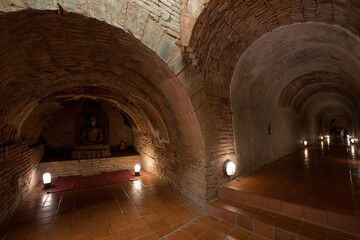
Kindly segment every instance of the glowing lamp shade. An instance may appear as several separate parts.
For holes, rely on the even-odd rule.
[[[135,172],[135,176],[140,176],[140,165],[138,164],[136,164],[134,168]]]
[[[226,175],[231,176],[235,174],[236,168],[235,164],[233,162],[229,161],[228,160],[225,164],[225,171]]]
[[[43,174],[43,178],[44,188],[47,189],[51,187],[51,174],[47,172]]]
[[[351,138],[350,141],[353,145],[355,142],[354,138]]]
[[[305,145],[306,147],[308,143],[305,139],[303,142],[304,147]]]
[[[320,138],[322,141],[324,139],[322,135]]]

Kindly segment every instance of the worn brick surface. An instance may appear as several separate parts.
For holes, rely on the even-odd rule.
[[[40,162],[40,168],[42,173],[49,172],[51,173],[52,177],[66,176],[70,176],[83,175],[81,176],[95,175],[99,174],[103,172],[109,172],[126,169],[133,171],[135,164],[141,164],[141,158],[139,154],[135,156],[112,157],[97,159],[73,160],[60,161],[44,162]]]
[[[29,148],[24,142],[20,142],[0,147],[0,189],[0,222],[6,217],[10,215],[22,200],[26,197],[41,178],[39,162],[43,154],[44,150],[43,145],[35,148]]]

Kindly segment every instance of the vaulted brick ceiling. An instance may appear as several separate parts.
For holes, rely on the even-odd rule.
[[[35,108],[42,104],[46,104],[39,113],[43,114],[52,112],[61,106],[65,101],[82,97],[89,97],[106,100],[114,103],[125,110],[143,126],[148,125],[146,119],[150,119],[161,132],[161,124],[165,124],[168,129],[172,129],[174,137],[181,135],[186,138],[184,131],[180,134],[176,132],[177,127],[171,127],[171,124],[177,124],[178,118],[187,117],[179,109],[178,104],[187,104],[183,95],[185,91],[181,86],[170,68],[160,59],[156,53],[149,49],[133,36],[103,22],[67,12],[28,10],[14,13],[8,13],[0,16],[0,41],[1,45],[0,56],[1,87],[0,92],[1,99],[0,118],[1,142],[7,141],[10,136],[20,129],[24,121]],[[202,142],[199,138],[190,137],[193,141]],[[190,130],[192,135],[197,132]],[[195,143],[188,140],[189,144]]]
[[[277,98],[269,100],[283,108],[289,108],[300,114],[322,118],[329,116],[338,116],[337,112],[343,113],[342,108],[354,115],[359,108],[359,64],[358,59],[359,55],[360,13],[360,2],[352,0],[344,1],[300,1],[296,0],[288,1],[232,1],[209,1],[208,5],[203,10],[194,26],[189,45],[186,49],[187,55],[196,71],[203,72],[212,77],[206,78],[206,85],[230,90],[230,85],[237,81],[245,82],[231,92],[243,91],[245,96],[259,86],[265,94],[277,96]],[[306,27],[302,28],[274,37],[275,32],[286,31],[290,26],[306,24],[311,26],[313,22],[312,34],[318,39],[304,38],[301,46],[291,46],[294,39],[308,34]],[[242,71],[247,67],[259,73],[258,79],[251,79],[243,76],[239,77],[236,70],[239,59],[245,63]],[[355,45],[353,49],[344,47],[344,39],[339,39],[337,35],[352,35]],[[261,44],[254,44],[260,41],[264,44],[272,45],[273,51],[264,51]],[[215,87],[209,87],[208,92],[215,96],[223,96],[212,90]],[[258,48],[250,58],[247,52],[252,48]],[[273,56],[272,60],[265,62],[261,60],[269,55]],[[316,32],[331,26],[336,30]],[[252,66],[257,64],[264,66],[256,69]],[[307,82],[303,86],[298,82]],[[251,102],[251,97],[244,101]],[[341,46],[337,48],[337,40]],[[259,81],[258,85],[252,81]]]
[[[347,0],[319,1],[309,0],[303,1],[297,0],[279,1],[257,0],[251,1],[239,0],[221,1],[211,0],[199,16],[193,30],[188,49],[189,57],[192,61],[194,67],[211,71],[220,71],[228,74],[231,78],[236,61],[241,55],[254,41],[277,28],[297,23],[312,22],[321,22],[339,25],[353,32],[354,34],[359,35],[360,31],[360,2],[356,0]]]

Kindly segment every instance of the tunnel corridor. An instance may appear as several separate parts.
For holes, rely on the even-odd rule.
[[[211,222],[228,231],[219,238],[231,238],[230,233],[241,234],[239,218],[246,222],[246,238],[268,237],[301,239],[307,226],[296,221],[316,223],[315,230],[322,232],[308,237],[315,239],[335,239],[342,232],[344,239],[359,239],[358,157],[360,146],[360,2],[356,0],[289,0],[285,1],[255,0],[130,0],[76,1],[0,0],[0,226],[17,215],[20,208],[28,201],[39,204],[29,210],[28,221],[50,201],[38,187],[44,173],[51,173],[53,177],[90,176],[121,170],[133,170],[137,164],[146,175],[141,181],[143,192],[130,182],[106,188],[103,200],[118,201],[117,195],[131,205],[131,211],[141,211],[136,205],[137,200],[145,199],[148,193],[155,202],[150,208],[171,198],[174,218],[185,228],[201,218],[201,223]],[[52,208],[60,206],[62,197],[76,203],[76,193],[56,194],[54,205],[50,202],[48,228],[41,233],[49,240],[58,212]],[[163,217],[170,231],[159,235],[142,213],[136,217],[148,227],[149,238],[178,238],[186,236]],[[295,221],[292,231],[278,230],[276,223],[284,215],[286,224]],[[176,210],[179,206],[196,213],[182,218]],[[73,212],[67,212],[70,229],[65,235],[72,239]],[[110,238],[116,238],[108,215],[105,210]],[[84,204],[91,214],[91,205],[103,197],[94,193],[94,202]],[[26,225],[23,237],[33,236],[31,226]],[[242,208],[251,211],[245,216],[240,214]],[[93,238],[89,216],[89,238]],[[276,215],[260,217],[269,211]],[[276,236],[279,231],[291,235]],[[346,219],[341,223],[333,218]],[[332,136],[329,145],[326,136]]]

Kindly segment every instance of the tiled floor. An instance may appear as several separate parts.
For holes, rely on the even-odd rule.
[[[276,222],[282,217],[297,222],[298,228],[307,228],[304,223],[317,224],[315,228],[322,234],[334,235],[338,231],[343,232],[345,236],[351,236],[358,240],[360,231],[360,156],[356,154],[355,145],[347,145],[339,141],[325,141],[321,143],[314,144],[267,165],[248,175],[226,184],[220,188],[221,199],[211,202],[208,206],[208,210],[212,215],[223,218],[237,225],[254,230],[257,221],[268,224],[270,236],[273,236],[276,226]],[[270,216],[275,222],[262,219],[262,215]],[[295,229],[292,236],[296,236],[299,232]],[[342,239],[350,239],[347,237]]]
[[[270,198],[279,199],[286,201],[299,203],[311,207],[322,208],[346,214],[354,214],[360,210],[360,157],[356,155],[354,145],[347,145],[336,142],[330,142],[325,141],[305,148],[270,164],[264,166],[248,176],[241,178],[239,182],[234,181],[226,185],[235,189],[265,196]]]
[[[43,239],[78,239],[100,239],[104,240],[113,239],[174,239],[262,239],[261,237],[215,218],[204,215],[180,198],[169,188],[160,183],[156,178],[144,171],[139,180],[100,187],[80,190],[48,194],[39,185],[27,200],[19,206],[13,217],[1,228],[0,239],[28,239],[32,240]]]
[[[32,192],[31,196],[22,203],[14,214],[0,229],[0,240],[9,239],[121,239],[168,239],[172,240],[181,239],[263,239],[261,236],[200,212],[179,197],[150,174],[143,172],[139,180],[100,187],[50,194],[46,194],[40,185]],[[277,207],[277,199],[287,203],[295,203],[309,208],[309,217],[313,208],[322,208],[333,213],[353,215],[359,214],[360,204],[360,161],[351,146],[335,144],[329,144],[325,141],[320,145],[313,145],[261,168],[252,174],[237,181],[227,184],[227,189],[246,192],[246,203],[256,205],[260,202],[261,211]],[[242,200],[242,194],[231,192],[232,200]],[[274,204],[267,205],[265,200],[258,201],[260,195],[269,200],[274,200]],[[263,222],[260,215],[254,221]],[[309,227],[305,232],[311,232]],[[230,193],[225,191],[224,195]]]

